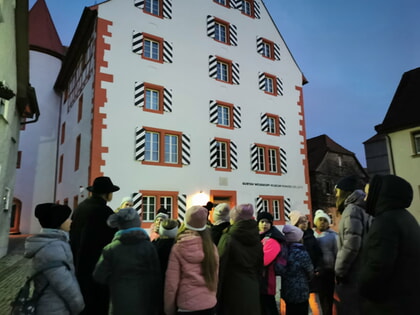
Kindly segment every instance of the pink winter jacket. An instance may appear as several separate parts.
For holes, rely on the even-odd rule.
[[[169,259],[165,282],[164,305],[165,315],[171,315],[176,314],[177,309],[193,311],[203,310],[211,308],[216,305],[216,291],[210,291],[207,287],[201,271],[201,263],[204,258],[204,254],[202,246],[202,241],[201,236],[187,233],[173,245]],[[219,259],[216,245],[214,251],[216,257],[217,265],[215,277],[218,278],[218,269]]]

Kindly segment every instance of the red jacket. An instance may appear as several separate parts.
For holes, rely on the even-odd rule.
[[[272,295],[276,295],[276,276],[274,270],[274,266],[273,262],[277,255],[280,253],[281,247],[280,243],[276,240],[272,238],[268,237],[264,237],[261,241],[263,246],[264,260],[264,283],[266,287],[263,290],[262,294]]]

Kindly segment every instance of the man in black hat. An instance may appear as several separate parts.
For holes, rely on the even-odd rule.
[[[112,200],[113,192],[118,191],[119,187],[114,185],[109,177],[102,176],[95,179],[92,186],[87,187],[87,190],[91,192],[91,196],[79,204],[79,205],[74,211],[70,232],[70,240],[75,264],[76,274],[85,302],[85,310],[80,314],[102,314],[107,315],[109,306],[109,291],[107,286],[98,283],[93,280],[92,273],[97,262],[101,254],[103,247],[112,241],[114,235],[117,230],[110,228],[107,224],[107,220],[110,215],[114,213],[112,209],[106,203]]]

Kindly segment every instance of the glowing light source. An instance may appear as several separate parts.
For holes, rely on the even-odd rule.
[[[198,193],[193,195],[192,198],[192,205],[205,205],[209,200],[209,195],[206,194],[201,191]]]

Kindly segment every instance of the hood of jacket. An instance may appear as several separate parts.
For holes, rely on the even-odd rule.
[[[61,241],[68,242],[69,236],[68,238],[68,233],[62,230],[58,229],[41,229],[41,233],[28,237],[25,242],[25,248],[24,257],[29,258],[34,257],[36,253],[44,247],[58,240]]]
[[[367,212],[373,216],[376,216],[383,212],[391,210],[404,209],[409,207],[413,199],[413,190],[410,184],[402,178],[394,175],[377,175],[372,178],[369,188],[369,191],[367,201]]]
[[[120,230],[116,233],[113,239],[113,241],[118,240],[123,244],[135,244],[141,241],[145,240],[149,241],[150,239],[147,233],[144,229],[137,227],[136,228],[132,228],[128,229]]]
[[[360,207],[365,208],[366,206],[366,204],[364,200],[366,196],[366,194],[363,190],[357,189],[347,197],[344,203],[344,206],[346,206],[349,204],[354,204]]]
[[[235,222],[230,228],[228,232],[231,236],[233,238],[239,242],[246,246],[253,246],[258,243],[260,243],[260,235],[258,229],[258,224],[255,220],[251,219],[252,220],[247,220]]]
[[[188,262],[194,264],[201,263],[204,258],[204,254],[203,249],[202,240],[201,236],[193,232],[187,232],[180,235],[177,241],[174,246],[177,246],[183,258]]]

